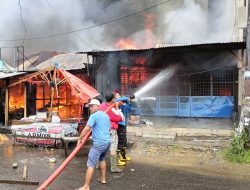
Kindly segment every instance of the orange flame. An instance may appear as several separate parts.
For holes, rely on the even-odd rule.
[[[153,31],[154,33],[155,23],[155,18],[154,14],[145,14],[144,16],[145,20],[145,24],[143,40],[141,40],[145,43],[143,43],[138,46],[132,39],[128,38],[123,38],[119,39],[115,45],[116,48],[121,49],[131,49],[146,48],[150,48],[154,46],[155,42],[155,37]]]
[[[136,45],[131,39],[127,38],[122,38],[120,39],[119,39],[115,46],[117,47],[115,48],[122,49],[137,49],[137,46]]]

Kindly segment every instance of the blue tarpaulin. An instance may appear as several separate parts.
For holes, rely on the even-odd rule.
[[[186,117],[203,117],[226,118],[232,118],[232,113],[234,109],[234,96],[161,96],[148,99],[143,98],[139,100],[134,108],[134,112],[138,114],[145,115],[173,116]]]
[[[232,117],[232,113],[234,109],[234,100],[233,96],[209,96],[205,97],[192,97],[191,108],[191,117],[215,117],[226,118],[230,118]]]

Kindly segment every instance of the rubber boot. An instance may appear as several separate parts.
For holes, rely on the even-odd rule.
[[[117,165],[120,166],[125,166],[126,164],[126,162],[120,160],[118,156],[117,158]]]
[[[120,160],[125,161],[131,161],[132,160],[130,156],[126,155],[126,153],[125,149],[123,149],[120,151],[119,158]]]
[[[117,151],[118,159],[117,164],[118,166],[122,166],[126,165],[126,163],[122,156],[121,157],[120,150]]]
[[[118,154],[118,159],[121,161],[126,161],[126,158],[122,158],[124,157],[122,155],[120,151]]]
[[[123,170],[117,167],[117,156],[110,155],[112,156],[110,156],[111,168],[111,172],[114,173],[121,173]]]

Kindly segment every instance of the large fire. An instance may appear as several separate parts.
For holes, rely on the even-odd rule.
[[[137,47],[135,43],[134,43],[132,39],[126,38],[123,38],[119,39],[115,46],[117,47],[115,48],[122,49],[137,49]]]
[[[19,85],[21,86],[18,86],[10,88],[9,95],[9,110],[10,112],[14,112],[16,110],[20,108],[24,108],[24,89],[23,85]]]
[[[146,14],[144,15],[145,21],[145,27],[142,34],[142,44],[141,42],[139,46],[137,43],[136,44],[132,38],[122,38],[117,41],[115,45],[116,48],[121,49],[131,49],[146,48],[150,48],[154,46],[155,42],[154,33],[153,33],[155,26],[154,22],[155,18],[153,14]]]
[[[36,107],[32,107],[36,112],[43,109],[48,110],[48,112],[53,111],[58,111],[61,119],[73,118],[77,118],[81,117],[82,112],[81,107],[83,102],[80,102],[80,99],[73,95],[72,95],[70,87],[66,85],[59,85],[57,90],[55,89],[54,97],[52,106],[52,110],[50,110],[51,92],[52,92],[50,86],[47,85],[47,83],[41,83],[41,77],[36,81],[38,82],[32,81],[31,83],[36,85],[36,91],[34,99],[29,101],[34,101]],[[24,86],[23,84],[17,85],[10,87],[9,94],[9,112],[15,114],[16,111],[24,110],[24,96]],[[79,78],[88,84],[90,84],[89,77],[81,74],[74,74]],[[27,93],[30,94],[32,90],[31,85],[27,85]],[[56,92],[56,91],[58,92],[58,97]],[[17,81],[12,81],[13,83]],[[28,104],[32,102],[27,102]],[[30,107],[29,105],[26,107]]]

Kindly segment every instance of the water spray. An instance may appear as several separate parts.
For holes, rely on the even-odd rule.
[[[175,71],[177,67],[176,66],[172,66],[174,67],[167,68],[160,72],[141,88],[137,91],[136,91],[134,95],[136,96],[134,97],[140,97],[140,96],[148,91],[154,87],[160,85],[158,84],[162,84],[163,81],[168,80],[172,77],[175,72]]]

